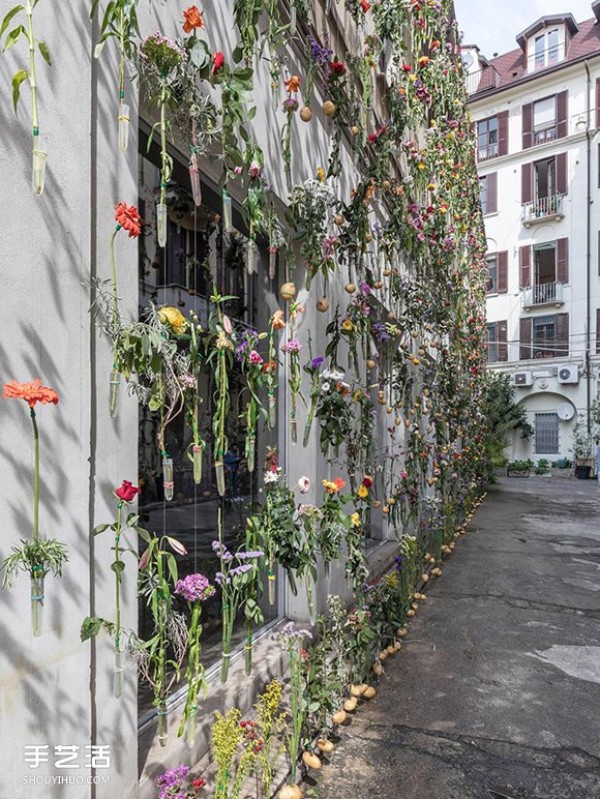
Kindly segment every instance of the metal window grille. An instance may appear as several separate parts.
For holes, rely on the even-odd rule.
[[[557,413],[537,413],[535,416],[535,442],[536,454],[558,454],[559,450],[559,421]]]
[[[487,326],[488,341],[487,362],[494,362],[498,361],[498,351],[497,328],[496,323],[489,323]]]

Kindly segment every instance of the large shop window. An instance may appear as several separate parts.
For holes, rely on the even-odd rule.
[[[212,421],[214,389],[212,372],[207,370],[201,374],[199,419],[201,435],[205,442],[201,483],[195,483],[190,457],[191,433],[183,412],[167,427],[166,448],[173,461],[174,496],[170,502],[164,498],[161,457],[157,440],[158,414],[140,406],[139,449],[140,512],[143,524],[150,531],[171,536],[185,545],[188,554],[178,557],[179,578],[195,572],[202,572],[213,582],[220,565],[212,550],[212,542],[217,539],[217,513],[222,508],[224,541],[231,550],[244,542],[245,523],[257,496],[257,471],[261,468],[266,448],[277,443],[277,429],[265,430],[259,423],[254,472],[249,469],[244,447],[245,433],[243,415],[247,394],[242,374],[234,369],[229,376],[232,409],[226,423],[230,446],[224,457],[226,493],[221,499],[217,490],[212,459]],[[140,156],[140,209],[145,222],[140,255],[139,303],[141,315],[149,303],[178,307],[186,317],[194,310],[202,325],[207,324],[213,285],[221,295],[234,295],[224,309],[234,325],[265,329],[269,312],[265,303],[258,300],[256,275],[247,274],[245,254],[247,241],[241,233],[223,233],[217,193],[203,188],[204,204],[197,209],[188,190],[187,169],[177,162],[168,189],[168,226],[167,245],[163,250],[157,246],[154,211],[159,184],[158,162]],[[206,668],[220,658],[221,628],[220,598],[218,594],[203,605],[202,661]],[[146,639],[152,634],[152,617],[142,596],[139,605],[139,634]],[[139,708],[140,718],[147,718],[151,708],[151,691],[140,681]],[[262,608],[267,625],[279,616],[278,604],[270,605],[265,595]],[[245,630],[239,618],[233,640],[234,646],[242,643]],[[188,613],[187,602],[175,596],[178,612]],[[183,688],[180,682],[174,690]]]

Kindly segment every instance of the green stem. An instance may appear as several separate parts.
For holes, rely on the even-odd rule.
[[[34,445],[34,462],[33,485],[33,540],[37,543],[39,536],[39,432],[37,424],[35,411],[31,407],[30,416],[33,425]]]
[[[115,621],[116,625],[115,638],[115,651],[118,653],[121,647],[120,642],[121,618],[120,597],[120,577],[121,573],[118,565],[115,569],[116,609],[116,616]],[[117,506],[117,524],[115,536],[115,564],[121,564],[119,545],[122,527],[121,519],[123,502],[121,500]]]
[[[160,198],[160,203],[164,205],[166,202],[166,191],[168,180],[170,176],[169,161],[169,157],[167,151],[167,123],[166,118],[167,90],[164,80],[161,88],[160,107],[160,123],[161,145],[161,175]]]
[[[27,37],[29,45],[29,64],[30,68],[29,75],[29,81],[31,89],[32,103],[32,118],[33,136],[39,135],[39,125],[37,95],[37,88],[35,66],[35,44],[32,19],[33,9],[33,4],[32,0],[25,0],[25,12],[27,19]]]

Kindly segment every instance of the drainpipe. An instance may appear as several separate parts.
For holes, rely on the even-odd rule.
[[[585,362],[586,388],[586,409],[587,429],[589,434],[592,428],[591,419],[591,409],[592,401],[591,396],[592,380],[590,359],[591,355],[591,224],[591,206],[592,202],[591,191],[591,109],[590,96],[592,81],[587,59],[584,63],[587,75],[586,106],[586,138],[587,142],[586,150],[587,189],[586,212],[586,341]]]

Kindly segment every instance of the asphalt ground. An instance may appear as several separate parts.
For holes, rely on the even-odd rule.
[[[304,794],[325,799],[395,797],[402,799],[600,799],[600,491],[596,482],[555,477],[499,478],[469,524],[467,534],[459,537],[454,554],[443,565],[443,575],[428,584],[427,599],[412,622],[401,652],[386,661],[376,698],[362,705],[349,723],[339,729],[339,741],[329,763],[304,783]]]

